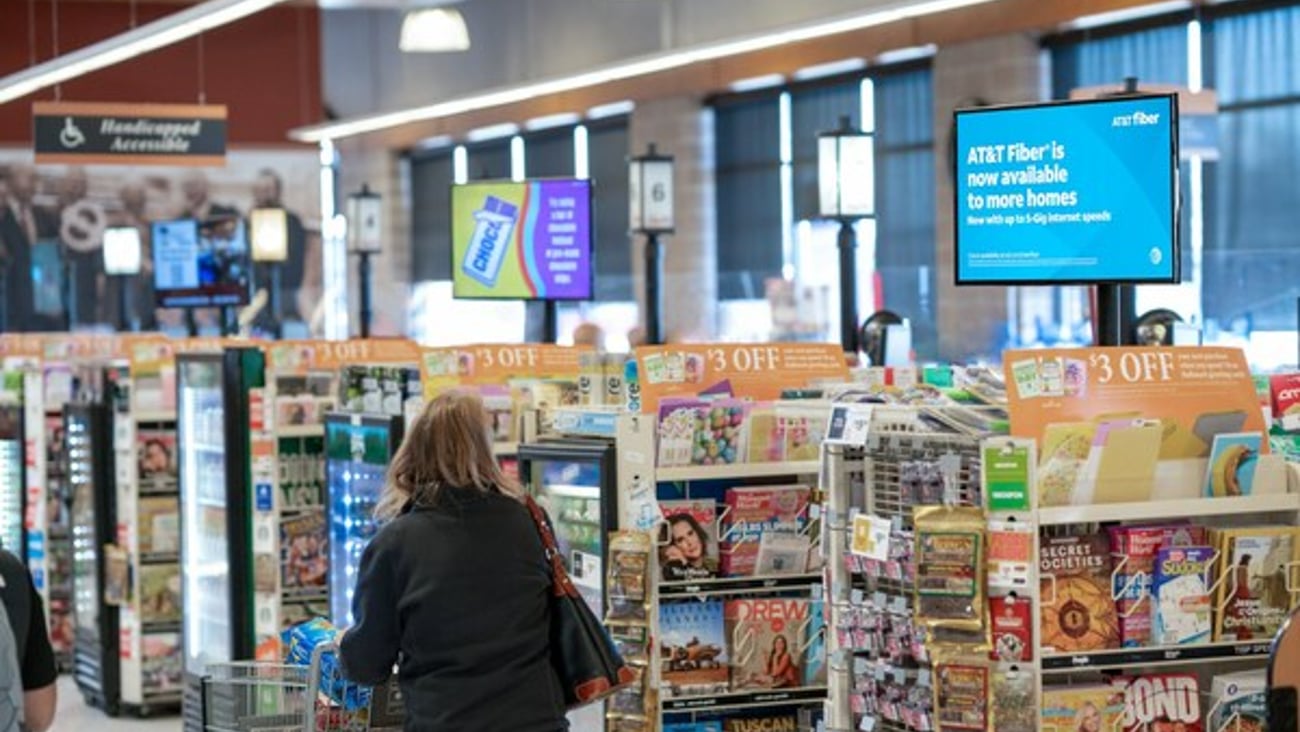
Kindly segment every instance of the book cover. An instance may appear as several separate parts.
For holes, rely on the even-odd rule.
[[[1259,732],[1267,729],[1267,681],[1265,669],[1216,675],[1212,680],[1209,702],[1211,706],[1208,729],[1213,731],[1226,730],[1236,732],[1233,725],[1228,724],[1230,720],[1239,725],[1242,732]]]
[[[1123,728],[1126,732],[1162,732],[1166,730],[1184,732],[1204,732],[1198,677],[1193,674],[1158,674],[1136,677],[1125,686],[1125,706]]]
[[[723,602],[718,599],[703,602],[691,601],[662,604],[660,608],[660,629],[662,694],[667,698],[727,693],[730,684],[729,645],[727,641]]]
[[[1209,497],[1228,497],[1253,495],[1254,477],[1263,441],[1262,433],[1228,433],[1214,435],[1204,487],[1204,496]]]
[[[811,621],[808,626],[806,634],[806,646],[803,657],[804,665],[803,685],[809,687],[827,685],[826,628],[825,607],[821,599],[809,602],[809,616]]]
[[[1204,527],[1187,524],[1142,526],[1114,526],[1108,528],[1115,570],[1113,592],[1119,598],[1117,602],[1122,647],[1142,647],[1150,644],[1153,613],[1151,606],[1151,591],[1157,552],[1162,547],[1206,546],[1209,534]]]
[[[140,608],[142,623],[147,624],[177,623],[181,620],[182,607],[181,602],[181,581],[180,568],[176,565],[145,565],[138,568],[140,576]]]
[[[798,533],[807,523],[807,508],[810,490],[805,484],[784,486],[740,487],[728,489],[724,498],[726,506],[722,522],[722,573],[727,576],[751,576],[755,574],[760,542],[764,534],[769,532]]]
[[[1108,539],[1103,533],[1086,536],[1045,537],[1040,545],[1041,641],[1044,651],[1064,653],[1118,648],[1120,639],[1118,619],[1111,591],[1111,562]]]
[[[716,504],[711,500],[659,501],[660,510],[664,517],[667,532],[666,543],[661,543],[659,554],[661,573],[664,580],[671,581],[693,580],[717,577],[719,567],[719,549]]]
[[[1287,565],[1297,558],[1297,529],[1286,527],[1269,528],[1225,530],[1221,532],[1221,569],[1231,574],[1219,585],[1216,606],[1224,608],[1216,619],[1215,639],[1221,641],[1238,641],[1272,639],[1288,616],[1295,597],[1287,590]]]
[[[1209,547],[1171,547],[1158,550],[1152,588],[1153,608],[1154,613],[1152,639],[1155,645],[1176,645],[1209,641],[1212,629],[1210,588],[1213,581],[1213,563],[1216,551]]]
[[[1041,729],[1059,732],[1106,732],[1116,729],[1121,722],[1125,711],[1123,690],[1110,685],[1099,684],[1044,688],[1042,696]]]
[[[183,686],[183,661],[180,635],[175,633],[145,635],[142,640],[142,671],[144,688],[152,692],[180,690]]]
[[[316,595],[327,592],[328,556],[328,529],[323,511],[313,511],[296,517],[283,519],[281,523],[281,589],[288,596]]]
[[[802,599],[769,598],[758,599],[728,600],[725,606],[726,626],[731,645],[732,667],[732,688],[736,690],[790,688],[799,687],[803,680],[803,641],[806,627],[811,624],[810,601]]]
[[[174,431],[140,430],[137,434],[137,458],[139,479],[143,482],[152,482],[177,478],[176,437]]]
[[[767,715],[759,717],[737,718],[728,718],[725,722],[724,728],[725,732],[799,732],[798,716],[794,714],[785,714],[783,715]]]
[[[178,553],[180,536],[179,527],[178,498],[174,496],[143,496],[138,499],[138,530],[140,553],[145,556]]]

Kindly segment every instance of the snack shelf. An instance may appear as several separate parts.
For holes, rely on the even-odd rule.
[[[292,425],[276,428],[274,433],[277,438],[293,438],[324,437],[324,429],[323,425],[317,424],[312,425]]]
[[[803,574],[718,578],[680,581],[660,582],[658,591],[661,599],[693,598],[706,596],[771,591],[807,590],[811,592],[814,586],[822,582],[822,575],[818,573]]]
[[[666,713],[695,712],[711,712],[760,707],[795,706],[824,701],[827,695],[827,687],[823,686],[784,689],[750,690],[715,695],[671,698],[663,699],[661,703],[662,710]]]
[[[795,462],[743,463],[705,466],[666,467],[656,469],[656,481],[661,482],[682,482],[716,480],[730,480],[754,478],[802,475],[819,475],[822,464],[818,461],[797,461]]]
[[[1038,526],[1048,526],[1119,521],[1139,521],[1300,511],[1300,493],[1279,493],[1252,496],[1118,503],[1042,508],[1038,512]]]
[[[1042,659],[1042,670],[1044,674],[1059,674],[1090,670],[1134,668],[1240,661],[1269,657],[1272,644],[1271,640],[1138,648],[1131,648],[1064,654],[1045,654]]]

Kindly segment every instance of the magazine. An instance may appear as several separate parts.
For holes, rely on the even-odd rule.
[[[662,695],[667,698],[725,693],[728,689],[730,678],[729,653],[724,620],[724,603],[718,599],[703,602],[691,601],[663,604],[660,609],[660,627]]]
[[[718,576],[719,558],[716,505],[712,500],[659,501],[660,509],[665,519],[667,535],[661,543],[659,551],[662,578],[669,581],[696,580]]]
[[[168,624],[180,622],[182,613],[180,568],[176,565],[145,565],[139,568],[140,578],[140,608],[141,616],[143,624]]]
[[[1220,641],[1272,640],[1288,616],[1296,598],[1288,590],[1287,566],[1296,559],[1298,530],[1290,527],[1265,527],[1252,529],[1228,529],[1218,533],[1222,569],[1231,574],[1219,586],[1216,606],[1224,609],[1217,614],[1215,640]]]
[[[806,526],[808,501],[810,490],[806,485],[742,487],[727,489],[725,496],[726,507],[722,521],[722,571],[725,576],[753,576],[757,568],[761,541],[767,532],[797,534]]]
[[[142,665],[143,682],[145,689],[155,693],[182,689],[183,683],[183,664],[181,639],[178,633],[146,634],[142,639],[143,650]]]
[[[323,511],[315,511],[281,521],[281,591],[287,595],[292,596],[318,595],[327,592],[328,558],[328,528]]]
[[[734,600],[727,601],[725,609],[728,637],[732,641],[733,689],[770,689],[799,687],[803,682],[803,642],[806,626],[811,624],[810,601],[802,599],[771,598]]]
[[[170,554],[178,554],[180,536],[179,523],[178,498],[174,496],[141,496],[138,502],[138,516],[139,552],[144,556]]]

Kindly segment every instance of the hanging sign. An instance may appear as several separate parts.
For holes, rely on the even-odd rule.
[[[33,106],[33,132],[35,160],[38,164],[82,164],[220,166],[225,164],[227,133],[227,108],[223,105],[178,105],[65,102],[35,102]]]
[[[841,345],[826,343],[763,343],[749,344],[677,345],[640,347],[635,351],[643,412],[658,412],[660,400],[673,397],[688,398],[718,398],[735,397],[763,401],[778,400],[784,390],[804,388],[824,383],[846,382],[849,378],[849,371]]]
[[[462,383],[469,385],[503,385],[515,378],[570,379],[576,383],[580,374],[580,355],[591,350],[587,347],[570,347],[545,344],[479,344],[459,348],[457,367]]]

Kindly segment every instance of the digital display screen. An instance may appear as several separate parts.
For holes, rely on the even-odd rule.
[[[585,300],[593,294],[591,181],[573,179],[519,182],[495,181],[452,186],[451,192],[453,295],[458,298],[545,300]]]
[[[1179,281],[1177,206],[1178,125],[1175,95],[1151,95],[1032,106],[960,110],[955,114],[956,284],[1062,284],[1173,283]]]
[[[242,306],[249,300],[249,254],[244,221],[234,218],[201,222],[190,220],[153,222],[151,243],[154,267],[154,280],[158,306],[166,308]]]

